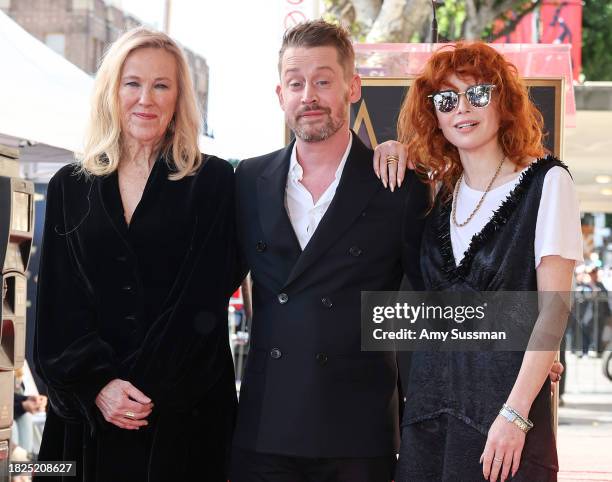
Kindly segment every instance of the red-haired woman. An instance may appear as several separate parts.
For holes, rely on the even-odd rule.
[[[482,43],[459,43],[441,48],[428,61],[422,74],[416,79],[402,107],[398,124],[399,141],[406,146],[408,159],[416,159],[417,168],[427,175],[433,191],[437,190],[423,238],[421,266],[427,290],[570,292],[575,261],[583,259],[579,211],[574,185],[566,167],[551,155],[546,155],[542,143],[543,118],[531,101],[515,67],[494,49]],[[549,371],[556,352],[550,351],[500,352],[413,352],[404,417],[396,481],[446,481],[507,480],[545,482],[555,480],[558,466],[551,416]],[[392,157],[389,165],[394,176],[395,165]]]

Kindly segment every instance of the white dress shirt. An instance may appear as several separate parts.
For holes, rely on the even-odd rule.
[[[583,249],[579,203],[577,193],[572,178],[566,170],[558,166],[554,166],[545,175],[537,217],[534,247],[536,269],[539,265],[542,257],[549,255],[558,255],[569,260],[583,261]],[[521,180],[522,172],[514,179],[492,190],[487,194],[481,207],[467,225],[459,227],[450,221],[451,242],[456,264],[460,263],[474,236],[480,232],[495,212]],[[465,221],[482,196],[482,191],[472,189],[462,180],[459,189],[459,198],[456,215],[458,222]]]
[[[334,180],[315,204],[311,194],[301,182],[303,175],[303,168],[299,163],[297,157],[296,143],[293,148],[291,156],[285,195],[285,203],[288,215],[302,250],[306,247],[333,199],[352,145],[352,133],[350,133],[348,144],[336,171]]]

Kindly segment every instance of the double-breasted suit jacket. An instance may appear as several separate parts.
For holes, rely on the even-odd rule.
[[[359,457],[384,456],[396,453],[398,442],[398,403],[396,362],[394,352],[361,352],[360,309],[361,291],[398,290],[404,272],[416,287],[421,285],[418,256],[427,196],[425,186],[410,172],[401,188],[394,192],[384,189],[372,168],[372,152],[353,134],[352,146],[333,200],[305,249],[301,250],[285,207],[285,192],[292,145],[273,153],[241,162],[237,170],[237,213],[239,246],[253,278],[253,319],[250,351],[240,395],[239,411],[234,443],[238,447],[259,452],[310,457]]]

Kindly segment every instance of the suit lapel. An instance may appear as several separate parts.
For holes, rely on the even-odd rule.
[[[372,166],[372,151],[365,146],[355,133],[353,134],[352,146],[333,200],[306,247],[294,266],[284,286],[289,285],[322,256],[333,243],[346,231],[361,214],[376,191],[382,187],[374,174]]]
[[[285,207],[285,193],[291,153],[293,148],[293,142],[277,154],[257,180],[258,211],[261,225],[266,241],[275,244],[281,252],[297,257],[301,251],[299,243],[292,226]]]

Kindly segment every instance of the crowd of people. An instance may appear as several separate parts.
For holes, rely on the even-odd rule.
[[[601,278],[601,271],[596,265],[589,268],[582,266],[576,269],[575,298],[575,311],[574,324],[570,325],[567,331],[565,348],[581,357],[590,355],[599,356],[603,351],[612,349],[612,324],[609,292]]]
[[[200,120],[185,56],[170,36],[141,27],[127,32],[110,47],[97,72],[85,151],[80,162],[63,167],[49,182],[39,283],[35,345],[36,370],[47,385],[49,404],[39,461],[76,460],[78,481],[144,481],[193,480],[245,482],[353,482],[473,480],[555,481],[558,465],[551,416],[550,382],[559,380],[562,367],[554,363],[555,350],[502,352],[414,352],[400,395],[396,353],[361,351],[360,292],[397,290],[570,292],[575,262],[582,260],[579,206],[568,167],[542,148],[542,120],[514,66],[483,42],[458,42],[435,51],[411,87],[400,111],[397,141],[386,142],[371,151],[349,127],[349,106],[361,98],[361,83],[350,38],[345,29],[317,19],[287,30],[279,52],[277,96],[295,140],[281,150],[242,161],[235,172],[228,163],[197,148]],[[249,354],[237,404],[227,326],[228,299],[249,272],[252,280],[252,317]]]

